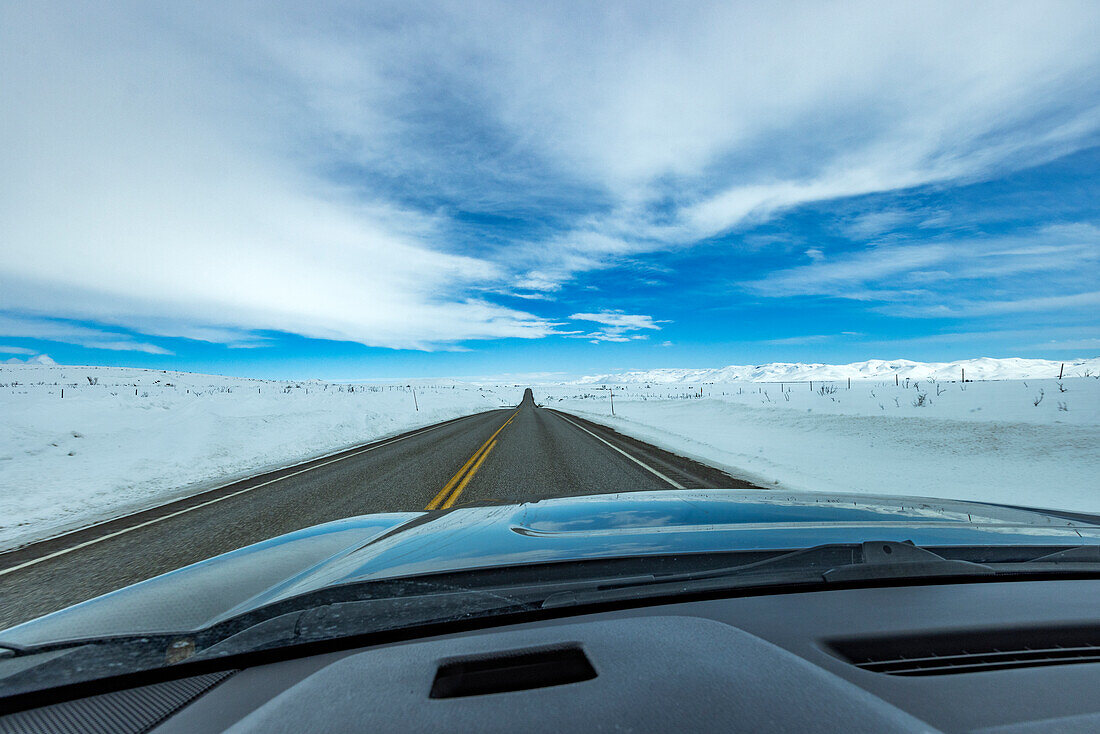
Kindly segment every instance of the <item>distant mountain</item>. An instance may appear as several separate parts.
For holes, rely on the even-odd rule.
[[[870,360],[843,365],[791,363],[772,363],[760,365],[735,365],[711,369],[663,368],[584,377],[577,381],[581,384],[624,383],[677,384],[734,382],[741,381],[764,382],[837,381],[851,379],[887,379],[896,375],[900,378],[958,380],[964,368],[967,380],[1000,380],[1056,378],[1063,363],[1059,361],[1015,358],[978,358],[949,362],[918,362],[907,360]],[[1065,361],[1065,377],[1077,377],[1089,372],[1094,375],[1100,373],[1100,358],[1085,360]]]
[[[29,365],[56,365],[56,362],[46,354],[42,354],[29,358],[25,361],[15,357],[5,360],[2,364],[13,365],[20,365],[24,364]]]

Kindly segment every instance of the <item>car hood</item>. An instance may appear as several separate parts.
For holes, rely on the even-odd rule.
[[[869,539],[911,541],[922,546],[985,545],[1061,545],[1100,544],[1100,526],[1089,517],[979,503],[908,497],[781,492],[772,490],[682,490],[581,496],[510,505],[459,508],[447,511],[366,515],[307,528],[197,563],[0,632],[0,644],[33,645],[83,638],[196,630],[267,604],[334,585],[377,579],[468,569],[597,558],[762,549],[797,549],[827,543],[854,543]]]

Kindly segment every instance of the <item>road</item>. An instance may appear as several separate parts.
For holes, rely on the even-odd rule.
[[[625,436],[593,422],[536,405],[529,391],[519,407],[475,414],[248,479],[146,511],[101,524],[0,555],[0,629],[222,553],[284,533],[346,517],[377,512],[439,510],[477,503],[514,503],[561,496],[614,492],[686,488],[753,487],[723,472]]]

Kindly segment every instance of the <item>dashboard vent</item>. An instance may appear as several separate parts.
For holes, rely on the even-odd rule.
[[[448,662],[439,668],[429,696],[434,699],[474,696],[570,684],[593,679],[598,675],[580,647],[569,646],[504,652],[485,657],[466,658]]]
[[[1043,666],[1091,663],[1100,662],[1100,628],[1058,628],[1003,630],[867,639],[832,641],[829,645],[835,653],[861,669],[897,676],[924,676],[957,674]]]

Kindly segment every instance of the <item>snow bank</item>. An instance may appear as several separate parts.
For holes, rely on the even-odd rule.
[[[769,384],[746,382],[696,386],[628,384],[587,390],[574,385],[543,389],[539,402],[598,420],[631,435],[709,463],[764,486],[813,491],[876,493],[941,497],[1095,512],[1100,512],[1100,383],[1096,377],[968,383],[900,379],[898,387],[890,380],[823,383]],[[609,415],[611,389],[615,397],[616,418]]]
[[[1100,374],[1100,358],[1065,362],[1036,359],[1010,358],[1006,359],[979,358],[943,363],[927,363],[904,360],[871,360],[843,365],[788,363],[774,363],[752,366],[731,366],[715,369],[659,369],[586,377],[578,380],[576,384],[622,384],[723,383],[740,381],[775,382],[860,380],[903,379],[959,380],[964,369],[968,380],[1009,380],[1057,378],[1064,364],[1064,377],[1073,377]]]
[[[269,466],[284,465],[353,444],[369,441],[454,417],[519,402],[521,388],[493,389],[458,383],[415,381],[418,412],[411,391],[403,385],[340,385],[315,381],[281,382],[136,369],[34,365],[2,365],[0,373],[0,547],[8,548],[102,519],[149,507]]]

